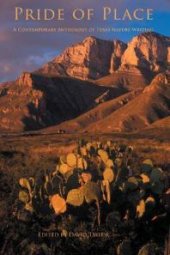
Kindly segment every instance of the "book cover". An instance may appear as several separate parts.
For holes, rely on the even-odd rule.
[[[0,255],[76,255],[80,254],[123,255],[170,255],[170,171],[170,35],[169,31],[170,5],[169,0],[133,1],[127,0],[103,1],[53,0],[49,1],[43,0],[30,1],[24,0],[1,1],[0,20],[1,24],[0,31]]]

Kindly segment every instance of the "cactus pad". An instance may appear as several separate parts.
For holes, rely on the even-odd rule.
[[[68,171],[69,173],[70,169],[68,165],[66,164],[61,164],[59,168],[59,172],[63,175],[65,175]]]
[[[150,173],[153,167],[153,162],[149,159],[147,159],[142,162],[142,166],[141,167],[143,172],[148,173]]]
[[[152,170],[150,177],[152,182],[158,182],[162,180],[163,178],[163,172],[160,168],[156,168]]]
[[[92,180],[92,175],[89,173],[82,173],[81,176],[82,178],[84,183],[86,183]]]
[[[114,166],[114,164],[113,160],[109,159],[108,159],[105,164],[106,164],[106,167],[110,168]]]
[[[94,201],[99,201],[101,197],[101,190],[98,184],[94,182],[89,182],[84,185],[85,199],[87,203],[90,203]]]
[[[75,154],[73,153],[69,153],[67,156],[67,164],[71,167],[75,167],[77,163],[77,159]]]
[[[29,192],[31,192],[31,188],[29,180],[28,180],[25,178],[20,178],[19,181],[19,183],[22,188],[26,188]]]
[[[145,211],[145,202],[143,199],[141,200],[140,201],[136,208],[136,212],[138,217],[140,218],[144,215]]]
[[[60,214],[65,213],[67,208],[66,207],[66,202],[62,197],[57,194],[56,194],[51,197],[50,198],[50,202],[52,207],[57,215]]]
[[[145,183],[149,183],[150,182],[150,178],[145,174],[141,174],[140,177],[142,178],[142,182]]]
[[[25,203],[25,204],[29,202],[30,198],[28,193],[24,191],[20,191],[19,194],[19,200],[24,203]]]
[[[84,193],[82,188],[80,188],[76,189],[70,190],[67,196],[67,198],[66,202],[71,205],[76,206],[81,206],[83,204],[84,200]]]
[[[108,153],[104,150],[100,149],[99,151],[98,149],[98,154],[101,158],[103,161],[103,162],[107,162],[107,161],[109,158]]]
[[[82,158],[78,158],[77,167],[81,169],[87,169],[87,164],[86,160]]]
[[[114,177],[114,173],[112,169],[110,168],[106,168],[104,172],[103,173],[104,180],[108,180],[110,183],[113,181],[115,176]]]

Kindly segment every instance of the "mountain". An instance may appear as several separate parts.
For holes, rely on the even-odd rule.
[[[155,78],[150,85],[143,90],[139,89],[132,92],[127,93],[121,96],[103,103],[102,103],[91,110],[73,120],[64,123],[54,128],[57,129],[63,129],[69,132],[73,132],[77,131],[82,132],[88,131],[89,132],[126,132],[137,131],[149,126],[156,121],[166,117],[170,114],[170,78],[168,74],[158,74]],[[54,130],[52,127],[51,130]]]
[[[27,130],[32,130],[56,124],[66,120],[72,119],[93,107],[97,104],[98,99],[106,96],[106,91],[110,96],[114,94],[109,88],[98,86],[92,83],[71,78],[57,77],[51,77],[51,78],[29,73],[23,73],[15,82],[7,83],[0,87],[0,130],[2,131],[15,132]]]
[[[121,42],[123,41],[115,40],[111,41],[103,40],[91,36],[86,38],[81,42],[73,45],[69,47],[62,53],[51,61],[44,65],[43,67],[35,72],[42,75],[55,76],[57,75],[62,76],[67,76],[85,80],[97,80],[97,84],[105,86],[116,86],[118,85],[130,89],[145,86],[149,84],[154,76],[159,73],[168,69],[170,62],[170,38],[153,32],[148,33],[143,33],[135,37],[128,44]]]
[[[111,72],[113,72],[119,68],[121,62],[121,58],[126,48],[126,44],[118,40],[113,41],[109,41],[98,39],[94,37],[88,37],[81,42],[72,46],[67,48],[64,52],[38,70],[37,73],[55,76],[57,75],[68,76],[84,80],[91,79],[95,80],[108,74]]]
[[[7,83],[0,86],[0,132],[18,132],[28,130],[33,130],[50,127],[48,130],[54,130],[63,129],[70,132],[114,132],[125,132],[138,131],[146,128],[150,126],[154,123],[170,115],[170,89],[169,82],[170,44],[170,38],[156,33],[144,33],[134,37],[127,45],[119,40],[109,41],[103,40],[92,37],[87,37],[83,41],[68,48],[61,54],[38,70],[32,73],[24,72],[16,81]]]
[[[130,90],[136,88],[143,87],[149,84],[156,74],[168,70],[170,66],[170,38],[153,32],[149,33],[144,33],[137,36],[132,39],[128,44],[126,49],[123,54],[121,59],[121,63],[119,67],[116,71],[109,75],[98,80],[96,83],[101,85],[103,84],[107,86],[114,86],[118,84],[123,87],[125,87]]]
[[[90,132],[102,132],[103,130],[106,132],[128,132],[133,131],[140,130],[148,126],[154,122],[158,120],[166,117],[170,115],[170,81],[169,74],[158,74],[154,79],[151,84],[144,89],[142,93],[135,97],[135,98],[125,105],[124,105],[116,111],[115,111],[105,118],[88,126],[86,130]]]

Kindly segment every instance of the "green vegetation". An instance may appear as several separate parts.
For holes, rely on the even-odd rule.
[[[26,177],[18,179],[18,197],[15,198],[12,215],[8,220],[8,224],[3,227],[3,232],[2,237],[3,243],[2,250],[3,254],[11,254],[31,255],[45,254],[49,255],[58,254],[107,254],[126,255],[130,254],[149,255],[163,254],[164,248],[164,242],[168,232],[170,205],[167,198],[169,198],[169,181],[166,173],[161,169],[155,166],[151,160],[147,159],[142,162],[136,162],[136,157],[132,146],[114,144],[112,141],[102,142],[88,142],[80,140],[77,147],[72,153],[60,156],[57,160],[56,169],[39,171],[35,176]],[[53,232],[58,233],[58,238],[51,238],[49,234]],[[93,234],[99,234],[104,233],[102,237],[92,237]],[[45,232],[46,236],[41,237],[37,234]]]

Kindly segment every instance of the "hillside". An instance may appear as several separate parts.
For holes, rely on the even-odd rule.
[[[127,104],[122,107],[105,118],[95,123],[88,126],[87,131],[92,132],[102,132],[103,130],[106,132],[114,132],[112,131],[120,132],[124,131],[125,132],[140,130],[148,126],[158,120],[167,117],[170,113],[170,88],[169,75],[160,74],[156,76],[156,77],[149,86],[145,88],[143,92],[132,100]]]
[[[111,100],[101,103],[92,109],[72,120],[64,122],[59,125],[50,127],[51,128],[46,129],[46,131],[51,132],[55,132],[58,130],[62,129],[66,131],[67,132],[81,132],[89,126],[94,124],[101,120],[102,121],[103,120],[111,114],[119,109],[135,98],[136,96],[142,92],[142,90],[138,89],[138,90],[131,92],[126,93],[123,95]]]
[[[0,130],[3,132],[7,131],[10,132],[17,132],[27,130],[33,130],[52,125],[74,118],[98,104],[94,101],[102,96],[109,88],[98,86],[92,83],[70,78],[55,77],[51,78],[43,77],[38,75],[27,73],[23,73],[15,82],[3,85],[0,89]]]

